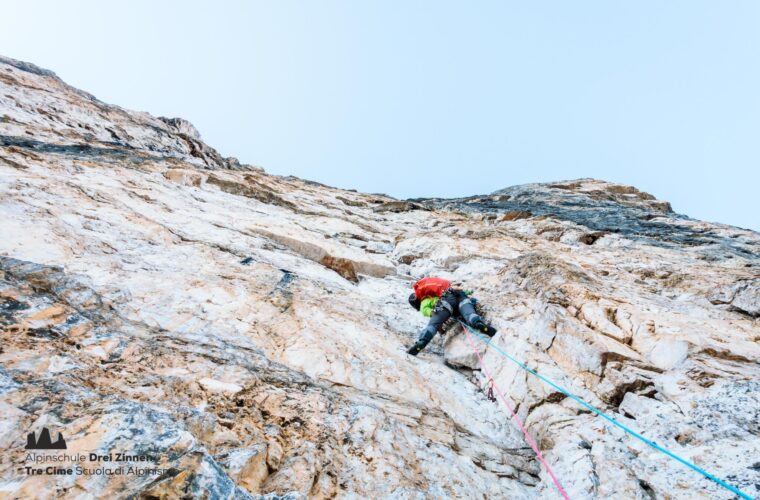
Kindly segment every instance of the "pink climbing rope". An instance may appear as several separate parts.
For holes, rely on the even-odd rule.
[[[516,422],[518,426],[523,433],[527,442],[528,442],[534,451],[537,457],[550,476],[561,495],[565,500],[569,500],[568,495],[562,487],[552,470],[544,458],[537,445],[525,428],[522,422],[509,403],[496,383],[494,382],[492,386]],[[472,339],[472,334],[463,324],[462,326],[466,333],[466,337],[478,359],[483,371],[490,380],[494,380],[490,371],[484,362]]]

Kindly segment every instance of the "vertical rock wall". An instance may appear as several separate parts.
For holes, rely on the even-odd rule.
[[[451,330],[415,359],[404,354],[425,322],[405,302],[413,279],[438,274],[474,290],[498,332],[493,343],[648,437],[755,496],[760,493],[758,280],[760,276],[760,234],[698,221],[671,212],[669,205],[631,187],[591,180],[514,187],[472,199],[399,201],[271,175],[215,153],[186,121],[153,117],[104,104],[30,64],[0,58],[0,329],[0,404],[5,418],[0,434],[5,456],[0,463],[0,491],[13,498],[86,497],[245,498],[268,494],[301,498],[557,498],[556,490],[505,411],[485,398],[486,381],[460,330]],[[725,490],[605,423],[482,344],[484,359],[572,498],[732,498]],[[28,432],[63,433],[70,453],[145,455],[144,474],[29,475],[24,470]],[[84,468],[114,471],[130,462],[85,460]]]

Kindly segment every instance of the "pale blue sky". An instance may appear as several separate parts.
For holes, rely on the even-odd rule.
[[[0,53],[54,70],[66,81],[114,104],[159,115],[185,117],[196,125],[206,142],[220,151],[278,174],[291,174],[332,185],[402,197],[479,195],[518,183],[592,177],[631,184],[672,202],[676,210],[694,217],[760,229],[760,1],[546,1],[540,2],[348,1],[162,1],[4,1],[0,18]]]

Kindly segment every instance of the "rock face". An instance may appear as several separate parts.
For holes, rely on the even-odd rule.
[[[556,489],[504,409],[485,398],[486,380],[463,332],[454,329],[413,359],[404,353],[425,321],[405,303],[413,279],[435,273],[473,289],[498,331],[494,344],[651,439],[754,496],[760,495],[760,326],[759,322],[760,234],[673,214],[669,205],[631,187],[594,180],[520,186],[469,199],[404,201],[336,189],[290,177],[277,177],[218,155],[185,120],[157,118],[104,104],[33,65],[4,58],[0,60],[0,312],[0,404],[2,408],[0,490],[10,498],[178,497],[253,498],[263,495],[318,498],[557,498]],[[730,493],[602,420],[517,367],[492,348],[480,345],[485,361],[571,498],[733,498]],[[143,454],[157,473],[28,475],[26,436],[45,427],[64,436],[69,453]],[[112,471],[125,464],[116,461],[79,464]]]

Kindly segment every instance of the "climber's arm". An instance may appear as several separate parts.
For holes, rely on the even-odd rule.
[[[421,314],[426,317],[431,317],[436,305],[437,301],[438,301],[438,297],[428,297],[423,299],[421,303],[420,310]]]

